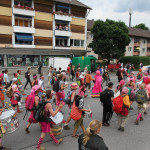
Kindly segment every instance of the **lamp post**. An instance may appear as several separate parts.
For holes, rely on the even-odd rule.
[[[133,13],[132,9],[130,7],[129,12],[129,27],[131,27],[131,17]]]

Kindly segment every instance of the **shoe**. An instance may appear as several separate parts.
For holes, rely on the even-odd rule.
[[[11,148],[7,148],[2,146],[1,150],[11,150]]]
[[[140,117],[140,121],[143,121],[144,120],[143,117]]]
[[[103,123],[103,126],[110,126],[110,124],[108,123]]]
[[[139,125],[139,121],[137,119],[135,122],[136,125]]]
[[[55,145],[58,146],[63,140],[63,138],[62,138],[60,139],[59,139],[57,144]]]
[[[45,150],[45,147],[40,147],[39,149],[35,149],[38,150]]]
[[[121,130],[121,127],[119,127],[118,130]]]
[[[25,129],[26,133],[30,133],[29,128],[27,128]]]
[[[65,129],[63,130],[70,130],[70,127],[67,125],[66,124],[63,128]]]
[[[122,127],[121,126],[120,131],[124,132],[124,127]]]
[[[18,113],[22,113],[24,111],[18,110],[17,111]]]
[[[145,116],[147,113],[148,112],[144,112]]]

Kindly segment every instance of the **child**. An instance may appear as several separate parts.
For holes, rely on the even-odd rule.
[[[85,77],[86,87],[87,88],[88,86],[88,92],[90,92],[91,84],[91,80],[95,80],[93,79],[92,78],[92,77],[90,73],[90,72],[89,70]]]

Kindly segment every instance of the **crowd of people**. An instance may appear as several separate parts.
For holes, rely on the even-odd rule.
[[[13,79],[9,81],[8,70],[3,71],[0,75],[0,98],[2,105],[0,111],[0,115],[3,113],[2,110],[8,110],[7,106],[4,101],[7,96],[9,97],[11,102],[12,108],[14,111],[17,107],[17,113],[21,113],[23,112],[19,107],[23,97],[26,95],[25,105],[26,111],[30,112],[27,125],[24,131],[29,134],[30,130],[29,129],[32,123],[38,123],[41,131],[41,135],[37,144],[37,150],[45,149],[40,146],[48,132],[57,147],[64,139],[56,139],[55,135],[52,131],[53,126],[56,125],[55,121],[53,119],[49,119],[50,117],[54,117],[60,113],[64,115],[62,108],[67,105],[70,112],[68,117],[66,121],[62,120],[64,124],[64,130],[69,130],[70,128],[69,124],[71,120],[75,121],[74,125],[74,129],[72,135],[73,138],[78,138],[79,150],[89,149],[107,150],[108,148],[105,144],[102,138],[98,135],[100,131],[102,126],[110,127],[110,121],[112,117],[114,112],[118,115],[118,130],[124,132],[128,117],[129,113],[133,109],[132,105],[136,100],[137,104],[138,112],[137,117],[135,121],[135,125],[139,125],[139,121],[143,121],[143,115],[147,114],[147,110],[150,105],[149,97],[150,95],[150,75],[148,71],[142,72],[142,69],[140,69],[136,76],[131,67],[124,68],[120,67],[115,75],[118,77],[118,84],[113,92],[114,83],[110,81],[109,71],[106,66],[105,68],[99,66],[95,72],[96,73],[94,77],[92,77],[91,73],[86,66],[81,72],[80,63],[75,70],[75,66],[68,65],[65,71],[60,68],[57,70],[51,66],[50,67],[48,73],[48,81],[47,88],[51,88],[51,90],[46,90],[44,83],[45,78],[43,74],[38,75],[33,73],[33,78],[32,83],[30,78],[31,74],[31,69],[32,68],[28,67],[25,73],[26,83],[24,87],[22,82],[21,75],[21,70],[18,70],[14,75]],[[86,115],[92,114],[91,107],[85,108],[84,104],[84,99],[90,94],[91,98],[100,98],[103,108],[103,117],[102,122],[97,120],[92,120],[86,130],[84,126],[83,119]],[[31,87],[31,91],[29,95],[24,94],[29,83]],[[11,150],[2,146],[2,135],[0,138],[0,149],[5,150]],[[80,126],[83,130],[83,134],[79,136],[76,132]],[[67,81],[71,81],[71,84],[69,90],[65,95],[65,89],[69,86]],[[54,111],[52,104],[52,98],[57,108]],[[105,81],[106,82],[107,89],[102,88]],[[91,81],[94,85],[91,92]]]

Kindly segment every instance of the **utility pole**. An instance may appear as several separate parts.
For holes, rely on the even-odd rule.
[[[131,27],[131,17],[133,12],[131,8],[129,10],[129,27]]]

